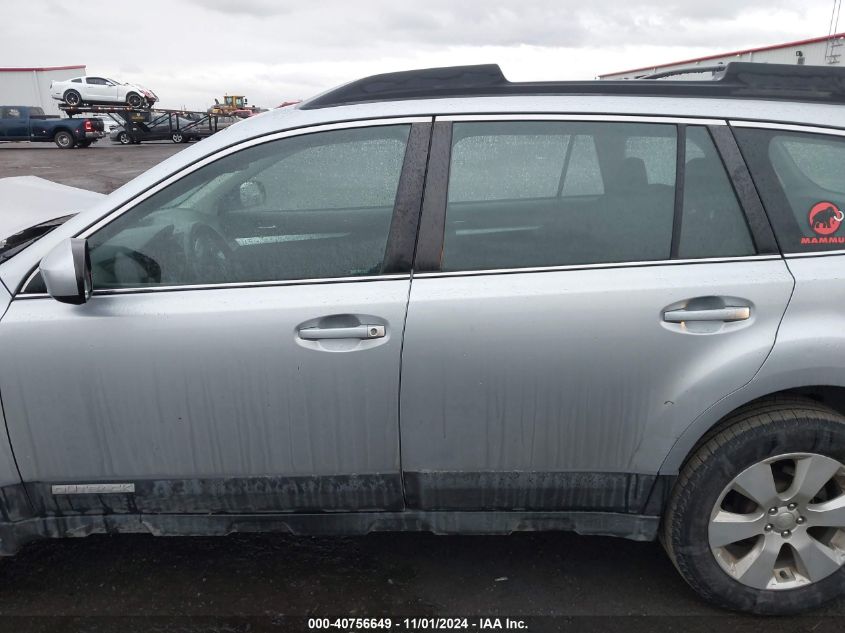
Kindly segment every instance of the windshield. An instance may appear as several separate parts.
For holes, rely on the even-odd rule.
[[[0,262],[6,261],[45,235],[71,218],[73,214],[44,222],[22,230],[5,238],[0,241]]]

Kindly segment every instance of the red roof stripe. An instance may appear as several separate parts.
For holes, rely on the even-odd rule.
[[[724,57],[741,55],[772,50],[817,43],[828,40],[829,36],[825,36],[779,44],[747,49],[731,52],[710,55],[702,57],[667,63],[653,65],[622,71],[608,73],[599,75],[599,77],[608,77],[636,72],[663,68],[685,64],[690,64]],[[830,37],[837,38],[845,37],[845,32],[835,34]]]
[[[80,69],[85,69],[86,65],[66,65],[68,66],[45,67],[0,67],[0,72],[22,72],[45,71],[71,70]]]

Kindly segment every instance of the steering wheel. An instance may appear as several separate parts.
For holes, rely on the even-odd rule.
[[[195,282],[200,284],[229,282],[232,278],[233,264],[230,257],[231,251],[224,239],[217,232],[207,225],[197,224],[190,231],[187,247],[187,259],[188,267]]]

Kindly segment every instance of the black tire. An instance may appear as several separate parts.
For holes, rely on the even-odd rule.
[[[69,131],[63,130],[59,130],[54,136],[54,141],[57,146],[61,149],[71,149],[76,146],[76,141],[73,136]]]
[[[81,105],[82,101],[81,96],[79,92],[71,89],[66,92],[63,97],[64,102],[68,105],[74,107]]]
[[[132,92],[132,93],[127,94],[126,101],[127,105],[133,108],[140,108],[144,104],[144,100],[141,96],[136,93]]]
[[[778,397],[751,405],[738,411],[690,457],[681,472],[664,516],[661,540],[671,560],[687,583],[706,600],[724,608],[766,615],[784,615],[810,610],[845,593],[845,567],[811,584],[789,589],[755,589],[730,576],[719,564],[710,548],[708,533],[711,513],[723,492],[733,479],[747,468],[771,457],[793,453],[811,453],[827,456],[845,464],[845,418],[831,409],[813,400],[796,397]]]
[[[172,133],[171,138],[172,142],[175,143],[182,143],[187,141],[181,131],[177,130]]]
[[[77,147],[82,148],[88,148],[92,143],[92,141],[86,141],[88,140],[84,141],[78,141],[77,143]]]
[[[134,142],[131,137],[126,131],[123,131],[118,134],[117,139],[120,144],[124,145],[128,145]]]

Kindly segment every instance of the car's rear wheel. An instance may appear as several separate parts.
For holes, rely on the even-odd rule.
[[[77,106],[81,104],[81,97],[80,93],[75,90],[68,90],[64,95],[63,99],[66,104],[70,106]]]
[[[181,131],[174,131],[171,136],[171,139],[173,143],[180,143],[185,142],[185,139]]]
[[[134,108],[138,108],[142,106],[144,102],[141,96],[136,93],[128,93],[126,100],[128,105]]]
[[[664,519],[662,540],[673,562],[687,582],[706,599],[723,607],[763,614],[786,614],[811,609],[844,593],[845,584],[845,417],[812,400],[782,398],[756,404],[738,412],[723,429],[702,445],[688,461],[680,475]]]
[[[73,148],[76,144],[75,140],[73,136],[70,132],[63,130],[57,132],[54,136],[54,141],[57,146],[62,149],[69,149]]]
[[[128,133],[123,131],[118,134],[117,139],[122,145],[127,145],[132,143],[132,139]]]

